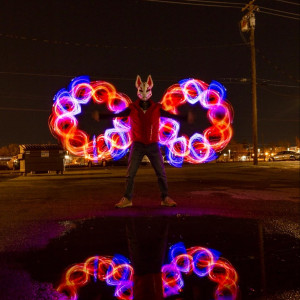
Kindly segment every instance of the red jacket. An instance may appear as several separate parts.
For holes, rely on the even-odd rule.
[[[133,103],[131,103],[129,107],[130,111],[131,137],[133,142],[140,142],[145,144],[149,144],[154,143],[159,141],[159,127],[160,119],[161,113],[160,115],[160,110],[162,106],[160,103],[156,103],[151,100],[147,100],[151,102],[151,105],[148,110],[144,113],[139,104],[142,100],[138,100]]]

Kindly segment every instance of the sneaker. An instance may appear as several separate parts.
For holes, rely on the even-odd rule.
[[[122,197],[120,201],[114,206],[117,208],[123,208],[132,206],[132,201],[125,197]]]
[[[167,197],[169,196],[165,197],[163,201],[161,201],[161,205],[163,206],[172,207],[176,207],[177,205],[175,201],[169,197]]]

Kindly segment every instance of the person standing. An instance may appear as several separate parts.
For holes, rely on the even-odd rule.
[[[175,201],[169,197],[167,179],[162,156],[159,144],[159,125],[161,116],[166,116],[170,117],[171,114],[163,110],[161,103],[156,103],[151,99],[152,93],[153,81],[151,75],[149,75],[146,82],[142,82],[141,78],[138,74],[135,83],[137,90],[138,100],[130,104],[128,108],[120,114],[123,116],[129,115],[130,119],[132,143],[130,149],[126,179],[126,186],[124,195],[121,199],[115,206],[117,208],[123,208],[132,206],[132,197],[135,177],[143,157],[146,155],[149,159],[157,177],[161,196],[161,206],[175,207],[177,205]]]

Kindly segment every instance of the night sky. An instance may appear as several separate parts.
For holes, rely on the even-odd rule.
[[[175,1],[168,3],[132,0],[114,1],[79,1],[73,0],[15,1],[1,1],[0,20],[0,130],[0,147],[13,143],[22,144],[55,142],[48,128],[48,121],[55,93],[63,87],[67,87],[71,79],[80,75],[89,75],[92,80],[102,80],[110,82],[120,91],[128,95],[132,100],[136,99],[135,77],[139,73],[145,81],[147,75],[151,74],[154,81],[153,100],[158,102],[168,87],[184,78],[197,78],[209,83],[213,80],[221,82],[227,89],[227,97],[234,109],[234,139],[238,142],[252,142],[251,61],[248,33],[240,33],[239,22],[244,14],[241,9],[248,1],[241,0],[221,1],[226,6],[232,3],[232,7],[214,7],[217,1]],[[261,9],[256,15],[256,26],[255,33],[257,69],[258,140],[259,145],[286,142],[293,146],[299,136],[299,32],[300,6],[298,1],[259,0],[255,2]],[[100,134],[103,126],[108,126],[105,122],[96,123],[90,116],[91,107],[86,107],[85,119],[81,126],[87,126],[90,134]],[[199,106],[194,109],[198,116],[196,126],[201,130],[207,127],[205,111]],[[191,5],[206,3],[214,6]]]

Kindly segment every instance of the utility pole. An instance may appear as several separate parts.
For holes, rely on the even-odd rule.
[[[254,5],[255,0],[251,0],[241,11],[249,10],[243,17],[241,23],[241,30],[244,32],[250,32],[250,36],[251,58],[251,69],[252,77],[251,81],[252,91],[252,123],[253,145],[253,151],[254,155],[253,159],[254,165],[258,165],[258,144],[257,121],[257,101],[256,78],[256,62],[255,39],[255,34],[254,36],[255,28],[255,16],[254,12],[258,10],[258,6]]]

